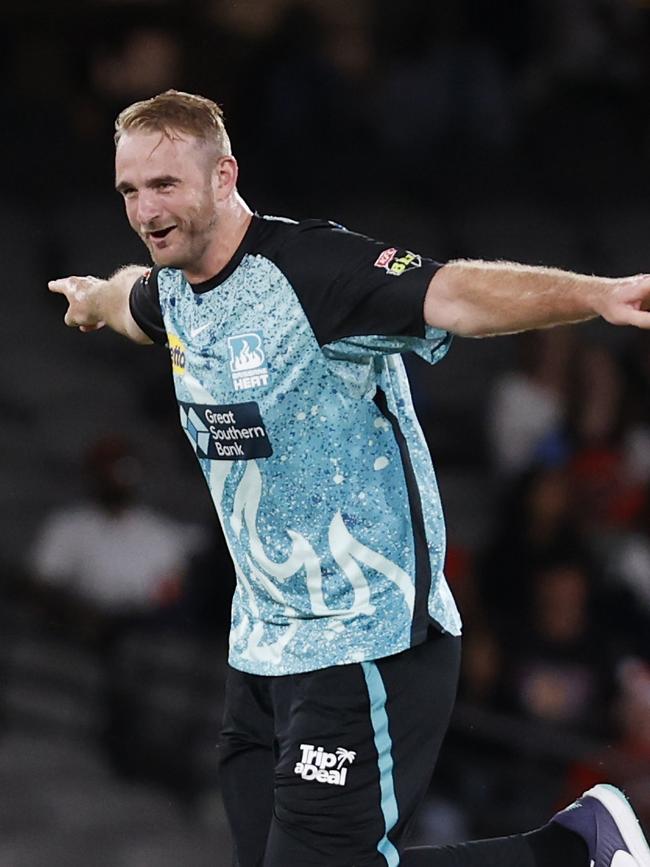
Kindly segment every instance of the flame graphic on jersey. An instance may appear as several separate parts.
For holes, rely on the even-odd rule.
[[[352,604],[347,608],[329,607],[324,596],[321,560],[306,537],[290,528],[286,531],[293,544],[289,556],[284,562],[276,562],[267,555],[257,530],[257,518],[262,496],[262,477],[256,461],[249,461],[235,492],[232,513],[227,519],[223,512],[223,493],[225,482],[233,464],[226,461],[216,461],[212,463],[210,483],[216,506],[224,526],[228,524],[239,542],[245,526],[247,532],[249,549],[245,556],[249,573],[248,577],[236,565],[238,580],[248,599],[250,612],[255,619],[261,615],[251,580],[279,605],[289,605],[281,588],[283,583],[303,572],[313,615],[341,619],[360,614],[373,615],[375,607],[371,600],[370,585],[360,565],[366,566],[382,574],[398,586],[411,615],[414,607],[414,587],[410,576],[392,561],[356,540],[349,531],[340,512],[336,512],[329,525],[328,538],[331,555],[351,585],[353,597]],[[262,645],[263,623],[257,622],[251,630],[245,654],[252,661],[279,662],[284,648],[298,630],[298,621],[294,620],[277,641],[270,645]],[[233,640],[241,640],[250,624],[241,622],[233,635]]]
[[[247,339],[242,340],[243,345],[239,352],[232,358],[232,368],[234,372],[247,371],[261,367],[264,362],[264,356],[258,349],[252,349]]]

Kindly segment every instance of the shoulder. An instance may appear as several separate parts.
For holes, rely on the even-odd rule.
[[[286,220],[281,218],[261,217],[258,222],[255,252],[271,261],[280,269],[296,291],[301,295],[324,291],[342,284],[352,277],[377,264],[377,260],[386,245],[367,236],[350,230],[334,221],[323,219]]]
[[[273,236],[286,239],[296,237],[308,232],[337,229],[345,231],[344,227],[331,220],[320,218],[294,219],[282,216],[270,215],[256,215],[257,225],[260,235]]]
[[[294,255],[302,251],[317,251],[344,235],[352,235],[346,228],[330,220],[316,218],[297,220],[273,216],[259,216],[257,220],[256,242],[254,251],[273,259]]]
[[[156,266],[149,271],[144,280],[145,286],[151,294],[158,293],[163,289],[175,286],[184,282],[184,276],[180,269],[169,267],[160,267]]]

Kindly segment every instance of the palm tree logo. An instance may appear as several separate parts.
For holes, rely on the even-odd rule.
[[[351,765],[354,761],[356,757],[356,752],[345,749],[345,748],[340,747],[336,749],[336,754],[338,758],[338,762],[337,769],[340,770],[345,762],[347,762]]]

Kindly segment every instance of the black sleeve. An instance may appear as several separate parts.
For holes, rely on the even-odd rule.
[[[131,314],[136,323],[153,342],[164,346],[168,342],[160,305],[157,279],[160,268],[154,267],[137,280],[132,288],[129,298],[129,305]]]
[[[292,285],[309,319],[321,346],[346,338],[371,335],[421,338],[425,336],[424,299],[430,280],[442,265],[397,245],[390,245],[344,229],[332,223],[315,221],[301,223],[277,252],[277,263]]]

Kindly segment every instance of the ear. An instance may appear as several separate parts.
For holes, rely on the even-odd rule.
[[[222,202],[229,198],[236,188],[238,176],[238,165],[236,160],[233,156],[229,155],[219,158],[213,170],[212,181],[216,200]]]

